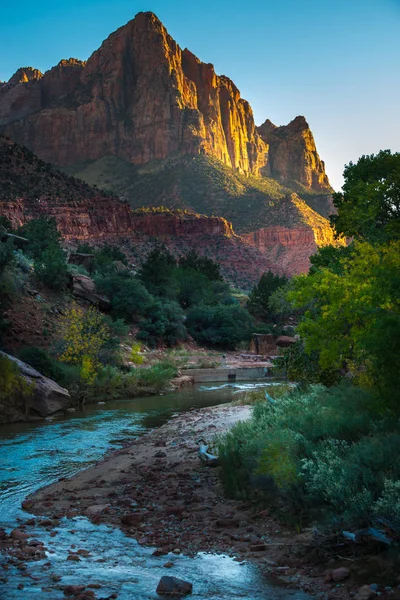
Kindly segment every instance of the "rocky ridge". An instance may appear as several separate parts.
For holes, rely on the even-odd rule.
[[[72,249],[79,240],[88,240],[93,244],[112,243],[119,245],[139,264],[155,244],[163,242],[177,257],[191,250],[219,261],[226,278],[239,287],[249,289],[267,269],[277,273],[291,275],[306,271],[309,265],[309,257],[317,248],[317,244],[323,245],[332,241],[332,233],[325,220],[317,215],[300,199],[282,201],[281,205],[290,222],[290,212],[296,210],[296,201],[306,217],[309,210],[310,223],[320,220],[320,226],[315,229],[302,218],[293,229],[271,224],[260,232],[241,236],[236,234],[230,222],[220,217],[209,217],[193,212],[167,208],[133,210],[125,203],[110,195],[60,171],[36,157],[32,152],[5,138],[0,136],[0,214],[9,219],[14,227],[20,226],[29,219],[45,216],[54,217],[65,240]]]
[[[141,164],[170,157],[173,153],[212,156],[239,173],[271,176],[284,181],[293,179],[314,192],[330,194],[332,190],[316,150],[312,134],[303,117],[298,117],[286,127],[275,127],[268,121],[257,129],[251,107],[228,77],[216,74],[212,64],[203,63],[187,49],[182,50],[152,12],[142,12],[108,37],[85,63],[76,59],[63,60],[43,75],[32,67],[20,69],[0,90],[0,128],[17,142],[26,145],[41,158],[61,166],[74,165],[108,155],[113,155],[133,164]]]

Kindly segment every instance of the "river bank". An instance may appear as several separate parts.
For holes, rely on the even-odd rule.
[[[47,526],[52,530],[63,516],[72,519],[83,515],[98,525],[105,524],[120,528],[142,546],[152,548],[154,556],[165,556],[165,570],[174,567],[175,556],[184,555],[194,556],[199,552],[222,553],[257,565],[273,584],[302,590],[325,599],[333,590],[335,598],[348,598],[355,584],[344,585],[326,576],[329,568],[319,556],[310,531],[299,534],[283,527],[266,510],[251,503],[225,499],[218,477],[218,468],[206,467],[198,457],[198,440],[203,439],[207,443],[238,421],[249,418],[251,409],[247,406],[220,405],[190,411],[177,415],[161,427],[148,433],[121,449],[106,456],[101,462],[69,479],[64,479],[43,489],[28,497],[23,506],[30,512],[46,518]],[[332,571],[342,565],[333,559],[330,563]]]

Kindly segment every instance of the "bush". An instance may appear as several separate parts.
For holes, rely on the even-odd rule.
[[[283,276],[281,277],[272,273],[270,270],[262,275],[258,284],[254,286],[249,295],[249,299],[247,305],[248,310],[255,316],[264,320],[273,320],[274,314],[270,302],[272,294],[287,283],[287,278]]]
[[[36,274],[39,280],[45,285],[50,288],[57,291],[61,290],[66,287],[68,280],[68,268],[66,262],[64,253],[60,246],[56,245],[51,245],[36,259],[34,265]]]
[[[12,361],[2,354],[0,354],[0,379],[1,383],[0,390],[0,421],[4,418],[26,415],[27,411],[28,401],[34,391],[34,384],[29,384],[19,373],[17,365]]]
[[[137,337],[153,348],[160,343],[164,343],[171,347],[178,342],[186,339],[187,333],[184,323],[184,315],[182,310],[176,302],[170,301],[165,302],[156,302],[147,309],[145,318],[139,322],[139,330]]]
[[[280,399],[255,403],[251,420],[238,424],[218,441],[222,480],[228,494],[241,497],[262,493],[266,500],[283,510],[292,512],[294,517],[300,519],[304,515],[309,521],[312,517],[332,521],[333,517],[340,526],[363,526],[379,514],[400,520],[399,502],[389,503],[398,488],[400,477],[400,467],[396,458],[400,449],[399,422],[389,413],[377,413],[374,397],[348,383],[328,389],[322,386],[314,386],[303,392],[298,390]]]
[[[28,239],[28,243],[24,245],[24,251],[35,260],[40,259],[42,255],[48,248],[59,247],[61,238],[61,236],[57,228],[56,220],[52,218],[43,217],[45,218],[33,219],[24,224],[18,231],[18,234]]]
[[[144,315],[152,303],[152,298],[142,283],[137,279],[126,273],[117,273],[108,275],[95,277],[95,282],[99,292],[107,295],[111,302],[113,316],[124,319],[130,322],[139,316]]]
[[[199,306],[188,312],[186,325],[189,332],[199,344],[203,344],[221,347],[225,348],[234,349],[239,342],[250,339],[252,328],[252,320],[248,312],[237,304],[235,305],[218,305],[214,307],[206,306]]]
[[[141,268],[138,275],[142,283],[153,296],[162,296],[171,299],[175,299],[177,292],[177,283],[175,277],[176,262],[174,257],[165,249],[157,248],[151,251]]]
[[[49,355],[47,351],[34,346],[25,346],[20,350],[18,355],[19,359],[28,364],[45,376],[58,382],[63,376],[61,367],[59,362]]]

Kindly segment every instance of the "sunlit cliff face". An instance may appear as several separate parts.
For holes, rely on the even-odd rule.
[[[297,118],[285,128],[265,127],[256,128],[251,107],[241,96],[236,86],[228,77],[217,75],[212,64],[203,63],[187,49],[182,50],[153,13],[139,13],[134,19],[110,35],[85,63],[74,59],[64,60],[43,75],[33,68],[21,68],[0,91],[0,128],[14,140],[29,147],[41,158],[59,165],[70,165],[112,154],[133,164],[142,164],[158,159],[164,159],[176,153],[193,155],[206,154],[216,158],[239,173],[271,175],[283,181],[293,179],[316,191],[330,191],[329,182],[315,148],[313,137],[304,118]]]

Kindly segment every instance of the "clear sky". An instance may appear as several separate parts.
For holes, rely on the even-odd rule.
[[[134,17],[137,12],[151,10],[160,18],[170,33],[182,47],[187,47],[203,61],[214,63],[217,73],[229,76],[252,105],[258,125],[268,118],[278,125],[286,124],[300,113],[306,117],[314,133],[321,158],[325,160],[327,171],[333,185],[337,189],[341,187],[343,166],[351,160],[356,161],[359,156],[388,148],[400,152],[400,0],[203,0],[196,2],[192,0],[20,0],[16,2],[0,1],[0,80],[7,80],[21,66],[33,66],[45,72],[63,58],[75,57],[85,61],[111,32]]]

